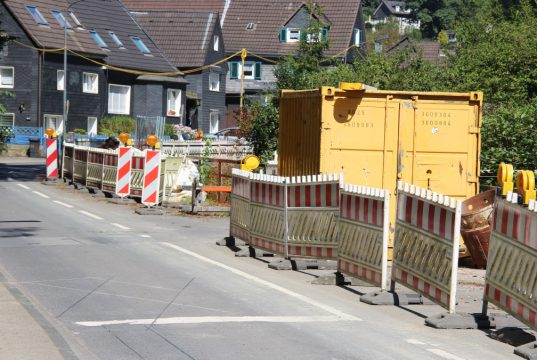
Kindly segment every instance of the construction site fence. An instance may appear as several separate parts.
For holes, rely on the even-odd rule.
[[[248,155],[253,154],[253,149],[249,144],[241,140],[220,140],[210,141],[208,144],[206,141],[186,140],[181,141],[177,140],[161,142],[161,154],[173,156],[186,156],[192,158],[200,158],[205,156],[209,158],[240,159]]]

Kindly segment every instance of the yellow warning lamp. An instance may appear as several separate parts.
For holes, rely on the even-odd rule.
[[[348,91],[364,90],[363,84],[361,83],[354,83],[344,82],[340,82],[339,86],[341,90]]]
[[[514,172],[512,164],[507,164],[502,162],[499,166],[497,176],[498,183],[501,187],[501,195],[506,196],[508,192],[513,192],[514,186],[513,180]]]
[[[48,128],[45,130],[45,134],[50,138],[55,138],[56,136],[55,132],[53,128]]]
[[[129,134],[124,132],[121,132],[118,137],[121,142],[125,146],[126,146],[129,139]]]
[[[155,145],[155,149],[160,149],[161,147],[161,143],[159,142],[158,141]]]
[[[517,191],[521,196],[523,200],[523,205],[528,205],[530,200],[536,200],[535,179],[535,175],[533,171],[529,170],[522,170],[517,173],[516,181],[517,187]]]
[[[153,133],[151,133],[151,134],[147,136],[146,141],[147,145],[154,149],[154,148],[158,141],[158,137]]]
[[[133,144],[133,140],[129,138],[127,141],[126,145],[128,146],[132,146]]]
[[[259,167],[260,163],[260,161],[258,157],[254,155],[248,155],[241,160],[241,167],[240,165],[241,170],[248,171],[250,172],[255,169]]]

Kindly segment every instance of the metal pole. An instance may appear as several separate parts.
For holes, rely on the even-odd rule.
[[[241,54],[241,84],[240,103],[240,115],[242,118],[243,112],[243,108],[244,102],[243,97],[244,99],[244,72],[245,60],[247,55],[247,51],[243,47]]]

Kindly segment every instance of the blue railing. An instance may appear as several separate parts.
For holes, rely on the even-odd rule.
[[[40,139],[40,142],[43,137],[43,131],[40,127],[17,126],[13,127],[14,136],[7,141],[8,144],[25,145],[29,144],[29,140],[32,138]]]

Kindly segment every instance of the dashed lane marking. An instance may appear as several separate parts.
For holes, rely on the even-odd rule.
[[[361,321],[361,319],[338,310],[328,305],[322,303],[273,283],[224,264],[203,256],[191,251],[167,242],[160,243],[165,246],[176,250],[190,256],[224,269],[242,277],[280,292],[323,310],[336,316],[342,320]]]
[[[124,230],[129,230],[132,229],[128,227],[117,223],[111,223],[112,225]]]
[[[141,234],[140,237],[146,238],[150,238],[152,236],[145,234]]]
[[[426,343],[420,341],[415,339],[406,339],[405,341],[408,343],[416,345],[426,345]]]
[[[50,198],[49,196],[37,191],[32,191],[32,192],[41,197],[48,199]]]
[[[432,348],[433,349],[425,349],[428,351],[444,359],[451,360],[465,360],[455,355],[440,349],[436,349]]]
[[[23,184],[18,183],[20,184],[18,184],[16,185],[24,189],[29,190],[30,190],[30,187],[27,186]]]
[[[92,218],[99,220],[103,220],[103,218],[89,212],[83,210],[79,210],[78,212]]]
[[[68,208],[73,208],[73,206],[69,204],[64,203],[60,201],[54,200],[53,202],[57,204],[61,205]]]

